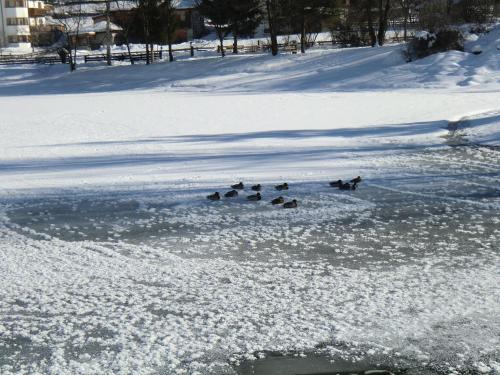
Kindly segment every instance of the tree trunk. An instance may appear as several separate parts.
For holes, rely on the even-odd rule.
[[[73,57],[71,61],[71,71],[75,71],[77,68],[77,50],[78,40],[76,39],[74,44]],[[78,33],[77,31],[76,38],[79,38],[78,37]]]
[[[74,63],[75,59],[73,57],[73,52],[70,46],[69,53],[70,71],[72,72],[76,70],[76,64]]]
[[[134,65],[134,61],[131,53],[130,44],[128,37],[128,34],[126,34],[125,39],[127,47],[127,51],[129,56],[129,58],[131,65]]]
[[[408,24],[409,12],[409,8],[405,8],[404,11],[404,20],[403,24],[404,30],[404,42],[407,42],[407,36]]]
[[[107,65],[110,66],[112,65],[111,56],[111,40],[110,19],[110,0],[106,0],[106,55]]]
[[[169,62],[173,62],[174,60],[173,52],[172,47],[172,41],[170,40],[168,41],[169,57]]]
[[[372,0],[367,0],[366,3],[367,18],[368,24],[368,29],[372,48],[373,46],[374,48],[377,43],[377,38],[373,25],[373,17],[372,13],[373,5]]]
[[[221,36],[219,36],[220,45],[221,51],[221,57],[225,57],[225,56],[224,43],[223,45],[224,38]]]
[[[68,51],[69,57],[69,65],[71,73],[73,70],[74,72],[73,61],[73,57],[71,41],[71,36],[68,34],[66,34]]]
[[[378,37],[377,35],[378,40],[378,44],[381,46],[384,44],[385,40],[385,35],[387,30],[388,20],[390,9],[390,0],[385,0],[385,7],[383,7],[383,1],[379,0],[379,20]]]
[[[151,60],[150,58],[151,63],[154,63],[155,59],[154,52],[154,44],[152,43],[150,44],[150,48]]]
[[[272,55],[275,56],[278,54],[278,50],[277,35],[275,21],[275,14],[276,10],[274,4],[273,0],[266,0],[266,6],[268,17],[269,30],[271,42],[271,47]]]
[[[301,25],[301,52],[303,55],[306,51],[306,42],[307,44],[306,37],[306,33],[305,18],[304,14],[302,14]],[[303,9],[302,11],[304,11]]]
[[[234,32],[233,30],[233,54],[238,54],[238,37],[235,30]]]
[[[151,63],[150,58],[149,48],[149,44],[150,43],[146,42],[146,65],[149,65]]]

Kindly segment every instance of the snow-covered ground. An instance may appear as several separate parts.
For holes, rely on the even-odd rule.
[[[476,372],[495,374],[500,372],[499,266],[500,214],[500,89],[499,28],[467,46],[482,45],[482,55],[449,51],[406,65],[399,46],[321,51],[301,55],[204,57],[150,66],[86,66],[71,74],[62,66],[0,67],[0,373],[56,374],[233,374],[237,363],[271,351],[301,353],[319,351],[328,358],[356,358],[397,367],[438,369],[444,373]],[[204,196],[239,181],[264,184],[263,202],[249,203],[243,198],[209,203]],[[278,195],[271,186],[286,181],[292,186],[284,197],[299,199],[299,209],[289,211],[270,206],[268,201]],[[356,192],[340,192],[328,186],[328,181],[362,175],[365,180]]]

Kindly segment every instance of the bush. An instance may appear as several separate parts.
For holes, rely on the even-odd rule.
[[[462,35],[459,31],[447,29],[449,30],[442,30],[435,34],[426,32],[420,32],[415,39],[408,43],[406,53],[407,61],[412,61],[418,59],[437,53],[453,50],[464,51],[464,39]]]

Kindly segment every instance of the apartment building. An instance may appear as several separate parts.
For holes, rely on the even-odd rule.
[[[33,0],[0,0],[0,47],[31,47],[31,28],[43,26],[45,22],[45,5],[43,1]]]

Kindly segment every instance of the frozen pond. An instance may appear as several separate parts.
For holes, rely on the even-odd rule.
[[[353,267],[394,264],[432,256],[459,256],[479,254],[494,250],[500,222],[500,159],[497,152],[480,148],[455,148],[401,156],[393,165],[394,173],[386,178],[373,178],[363,182],[358,190],[345,192],[328,186],[327,181],[291,184],[291,189],[282,193],[275,191],[272,185],[264,185],[260,202],[249,202],[244,198],[252,193],[247,189],[236,198],[210,202],[205,199],[210,190],[182,191],[156,191],[145,193],[100,193],[70,196],[37,198],[12,204],[7,213],[11,228],[37,239],[56,238],[68,242],[91,241],[105,243],[109,246],[124,243],[150,247],[188,258],[219,258],[237,260],[276,260],[327,261],[334,265]],[[279,195],[299,201],[299,210],[283,210],[281,206],[271,206],[270,201]],[[230,190],[226,187],[213,187],[222,192]]]
[[[164,373],[230,373],[236,368],[239,374],[278,374],[291,363],[277,359],[252,361],[268,351],[322,352],[319,357],[299,359],[291,367],[309,374],[336,370],[329,367],[331,357],[356,354],[352,368],[344,364],[340,369],[362,373],[372,367],[356,364],[370,353],[382,356],[378,364],[395,370],[417,366],[421,371],[483,371],[498,374],[500,321],[492,312],[499,307],[498,266],[500,235],[500,151],[477,147],[452,147],[388,155],[383,175],[376,170],[354,191],[343,192],[329,187],[327,181],[290,183],[290,190],[281,195],[300,201],[298,210],[286,210],[270,205],[270,200],[280,195],[269,185],[264,185],[262,202],[246,202],[247,189],[239,198],[210,202],[204,197],[215,190],[228,191],[223,187],[186,191],[172,190],[143,192],[83,193],[6,200],[1,234],[5,246],[25,246],[33,262],[11,258],[18,265],[0,303],[0,369],[7,373],[53,368],[58,360],[63,369],[100,371],[117,362],[133,370],[151,365]],[[33,271],[48,278],[44,283],[28,279]],[[340,336],[345,345],[334,342]]]

